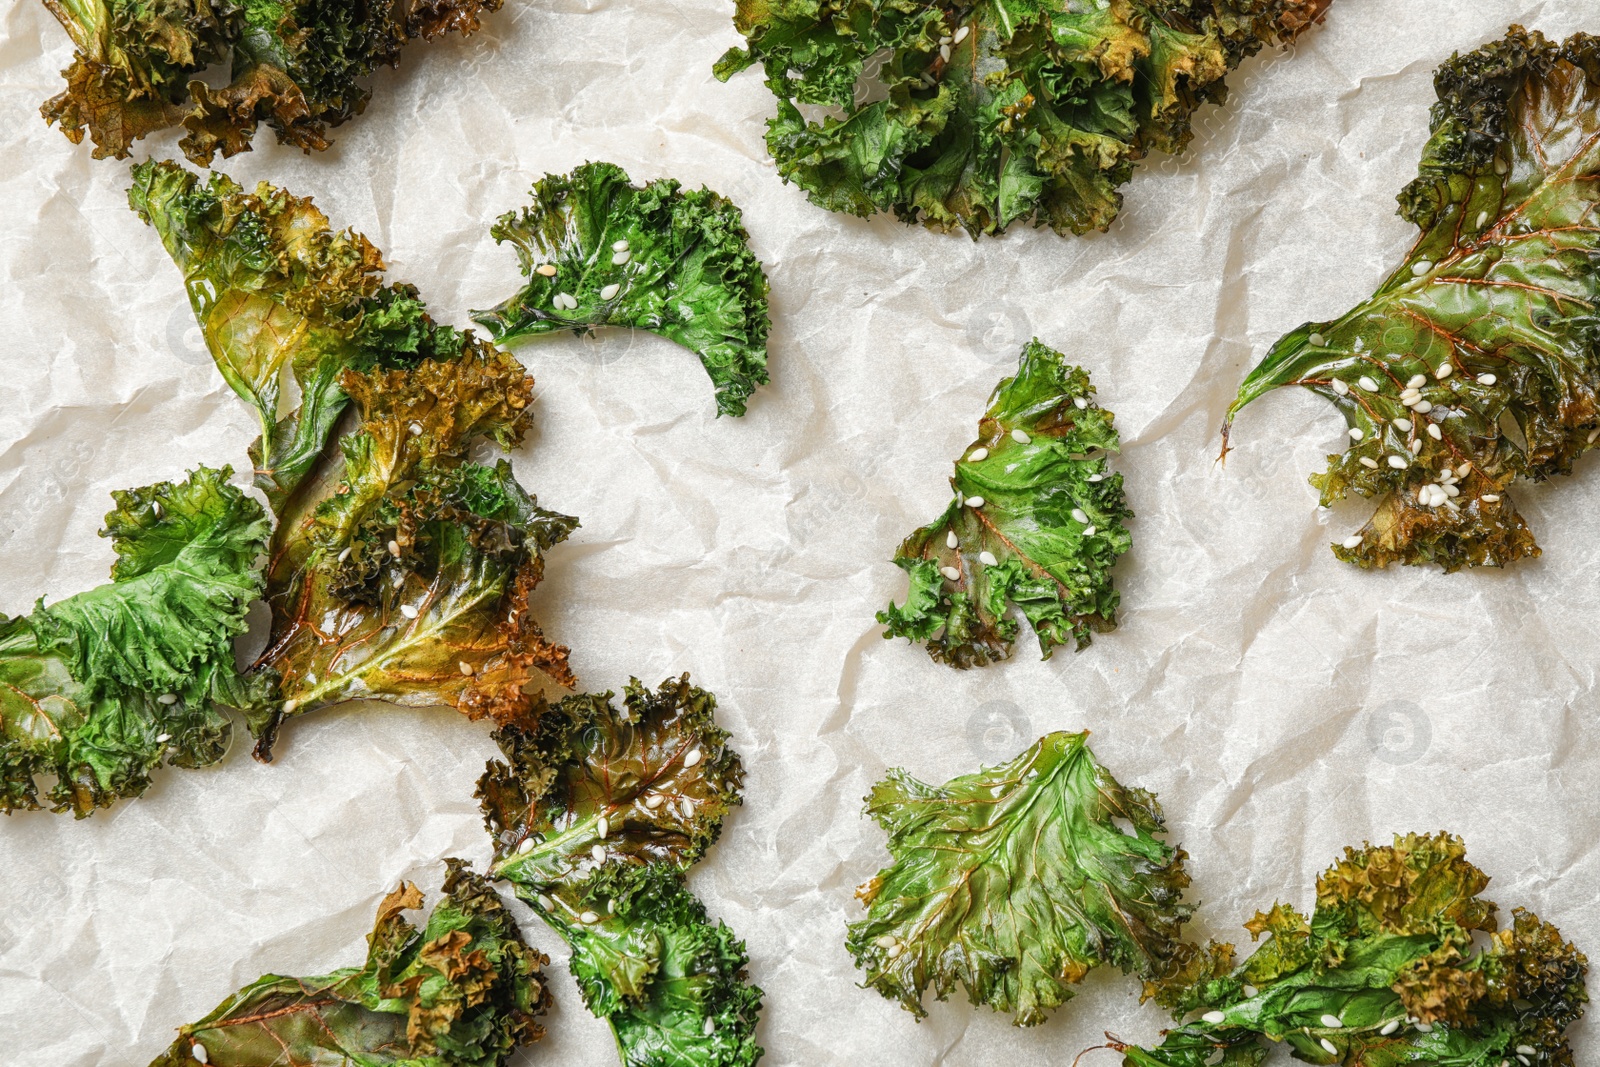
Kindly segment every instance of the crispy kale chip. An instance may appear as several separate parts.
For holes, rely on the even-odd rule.
[[[482,13],[499,9],[503,0],[382,0],[361,4],[306,0],[44,0],[75,44],[73,64],[63,72],[68,87],[41,107],[42,116],[80,144],[86,131],[95,145],[94,158],[126,158],[133,143],[147,134],[182,124],[188,132],[180,144],[190,161],[208,166],[219,149],[225,157],[249,150],[259,122],[268,122],[282,143],[309,151],[328,147],[327,130],[363,112],[371,94],[365,80],[380,66],[397,66],[403,46],[414,38],[432,39],[453,29],[467,35],[479,28]],[[200,76],[225,62],[229,64],[228,84],[209,84]]]
[[[138,165],[130,203],[157,231],[184,275],[202,331],[225,380],[258,411],[263,435],[251,448],[258,481],[279,517],[267,575],[272,634],[255,671],[277,681],[272,695],[248,709],[259,756],[268,759],[281,720],[349,699],[374,698],[411,706],[447,704],[475,717],[515,722],[533,708],[524,687],[540,673],[562,685],[574,685],[565,649],[546,640],[528,605],[543,572],[543,554],[575,529],[577,520],[541,509],[517,482],[505,460],[490,467],[468,458],[478,444],[514,448],[532,421],[533,380],[512,356],[472,335],[433,322],[412,286],[381,283],[382,257],[360,234],[334,232],[310,202],[263,183],[250,195],[221,174],[204,184],[183,168],[164,162]],[[279,415],[285,375],[292,375],[302,399],[298,409]]]
[[[1479,565],[1502,566],[1541,551],[1507,492],[1514,481],[1569,473],[1576,458],[1600,440],[1600,215],[1600,38],[1580,34],[1559,45],[1514,26],[1504,39],[1449,61],[1434,76],[1438,95],[1418,176],[1400,195],[1400,214],[1421,231],[1408,256],[1372,297],[1334,321],[1305,324],[1278,341],[1242,386],[1223,427],[1249,402],[1280,385],[1301,385],[1333,402],[1349,425],[1350,445],[1311,480],[1328,506],[1352,492],[1379,500],[1376,512],[1364,528],[1333,548],[1339,558],[1367,567],[1435,562],[1448,571]]]
[[[857,891],[869,915],[848,927],[847,946],[870,986],[921,1018],[927,989],[943,1000],[959,983],[974,1004],[1013,1014],[1016,1025],[1035,1025],[1075,994],[1073,988],[1093,967],[1107,962],[1151,980],[1167,975],[1189,959],[1179,933],[1193,910],[1179,900],[1189,881],[1183,851],[1162,842],[1163,817],[1152,793],[1124,787],[1096,762],[1083,734],[1050,733],[1009,763],[931,786],[896,770],[872,789],[865,809],[886,829],[894,862]]]
[[[404,883],[381,902],[364,965],[307,978],[267,975],[239,990],[199,1022],[181,1027],[179,1038],[150,1067],[279,1067],[283,1065],[342,1064],[393,1067],[500,1067],[518,1048],[540,1039],[545,1032],[536,1020],[548,1010],[552,1000],[541,973],[549,958],[526,944],[516,924],[487,881],[461,861],[451,859],[442,896],[419,932],[400,913],[423,906],[423,896],[414,885]]]
[[[258,558],[264,550],[270,528],[261,506],[227,483],[231,470],[200,468],[183,481],[117,492],[102,535],[112,537],[118,558],[109,583],[49,605],[40,600],[31,614],[10,619],[0,613],[0,811],[39,808],[34,775],[48,772],[57,778],[48,795],[53,810],[85,817],[123,797],[136,797],[148,788],[152,771],[164,762],[184,767],[205,766],[224,756],[232,725],[220,706],[247,707],[257,698],[235,669],[233,639],[245,630],[245,613],[263,587]]]
[[[1192,956],[1183,974],[1167,979],[1159,997],[1179,1014],[1202,1011],[1202,1018],[1171,1031],[1154,1050],[1112,1044],[1125,1053],[1127,1067],[1200,1067],[1207,1064],[1256,1065],[1268,1055],[1262,1040],[1288,1043],[1297,1059],[1317,1064],[1368,1067],[1523,1064],[1529,1067],[1574,1067],[1565,1031],[1584,1011],[1587,959],[1550,925],[1517,908],[1510,928],[1497,931],[1496,905],[1479,897],[1490,879],[1466,860],[1461,839],[1441,834],[1396,836],[1393,846],[1351,849],[1318,879],[1316,907],[1310,919],[1281,903],[1245,924],[1253,939],[1267,938],[1242,964],[1234,965],[1232,946],[1216,945]]]
[[[507,725],[495,734],[509,762],[492,762],[477,788],[487,826],[498,842],[491,874],[508,882],[572,947],[571,968],[590,1010],[611,1023],[626,1067],[749,1067],[762,1055],[753,1037],[762,993],[745,980],[745,948],[726,925],[712,920],[684,883],[685,872],[717,838],[726,812],[740,801],[743,766],[714,719],[715,697],[690,685],[686,674],[652,692],[633,680],[618,711],[610,693],[573,696],[542,710],[533,729]]]
[[[1120,598],[1112,586],[1111,568],[1132,542],[1122,520],[1133,517],[1125,502],[1121,475],[1109,472],[1102,453],[1119,450],[1111,412],[1093,403],[1094,389],[1085,370],[1067,365],[1062,355],[1034,340],[1023,348],[1017,374],[999,383],[972,445],[957,463],[950,483],[957,494],[941,517],[906,538],[893,560],[911,576],[905,605],[892,604],[876,618],[887,627],[885,636],[925,642],[932,658],[960,669],[1008,658],[1020,626],[1007,610],[1014,604],[1031,624],[1046,659],[1058,645],[1074,640],[1079,650],[1089,644],[1092,631],[1113,629]]]
[[[497,242],[512,242],[529,284],[499,307],[473,315],[499,341],[566,330],[582,333],[606,325],[643,329],[665,337],[697,353],[715,387],[718,414],[741,415],[754,388],[767,382],[768,284],[761,264],[751,251],[739,208],[711,190],[683,192],[675,180],[663,179],[635,187],[621,169],[609,163],[586,163],[565,176],[547,176],[534,184],[532,206],[503,215],[491,231]]]
[[[758,62],[777,101],[777,116],[768,122],[767,144],[783,178],[801,186],[815,205],[861,216],[891,210],[903,221],[945,231],[960,226],[972,235],[999,233],[1019,218],[1072,234],[1106,229],[1122,207],[1118,187],[1130,179],[1134,164],[1151,151],[1180,152],[1192,138],[1191,117],[1202,103],[1224,101],[1226,74],[1268,44],[1286,44],[1321,17],[1331,0],[1110,0],[1106,2],[1006,0],[950,5],[923,0],[738,0],[734,24],[748,44],[723,56],[714,71],[722,81]]]

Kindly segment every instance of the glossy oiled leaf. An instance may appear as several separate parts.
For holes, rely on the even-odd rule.
[[[1267,938],[1243,964],[1234,965],[1232,947],[1214,945],[1182,975],[1162,981],[1158,996],[1182,1018],[1197,1011],[1202,1017],[1169,1032],[1160,1046],[1148,1050],[1114,1043],[1131,1067],[1200,1067],[1219,1063],[1254,1065],[1266,1059],[1268,1043],[1287,1043],[1299,1060],[1345,1067],[1452,1067],[1517,1063],[1537,1067],[1574,1067],[1565,1031],[1584,1011],[1587,959],[1552,926],[1517,908],[1510,928],[1496,932],[1496,906],[1480,897],[1489,878],[1467,861],[1461,840],[1444,834],[1397,836],[1392,846],[1352,849],[1318,879],[1316,908],[1309,920],[1281,903],[1245,925],[1254,939]]]
[[[863,216],[891,209],[900,219],[943,230],[960,226],[973,235],[1000,232],[1019,219],[1075,234],[1108,227],[1122,206],[1118,187],[1131,177],[1134,163],[1151,151],[1180,152],[1191,138],[1191,116],[1202,103],[1223,101],[1227,72],[1268,44],[1286,43],[1322,15],[1330,0],[992,0],[954,7],[925,0],[738,0],[734,22],[748,48],[730,50],[714,69],[722,80],[759,62],[777,101],[777,116],[768,122],[767,144],[782,177],[801,186],[818,206]]]
[[[403,911],[422,907],[422,893],[405,882],[381,903],[364,965],[306,978],[266,975],[240,990],[200,1021],[180,1028],[180,1037],[150,1067],[191,1067],[198,1062],[227,1067],[501,1067],[517,1049],[544,1036],[536,1019],[547,1011],[552,1000],[541,975],[548,958],[525,944],[515,923],[488,884],[461,861],[448,859],[444,893],[420,931],[400,916]]]
[[[1111,412],[1095,404],[1087,373],[1035,340],[1023,348],[1017,374],[998,384],[974,441],[956,463],[951,483],[956,495],[941,518],[911,534],[899,547],[894,562],[909,573],[911,585],[904,605],[892,604],[876,618],[887,627],[886,636],[925,642],[932,658],[962,668],[1008,657],[1020,626],[1009,613],[1014,606],[1030,623],[1046,659],[1060,643],[1089,644],[1092,631],[1113,629],[1120,597],[1113,588],[1111,568],[1132,542],[1122,520],[1133,517],[1124,500],[1121,475],[1109,471],[1103,455],[1120,447]]]
[[[473,314],[500,341],[567,330],[580,332],[606,325],[643,329],[663,336],[697,353],[715,386],[718,414],[741,415],[754,388],[767,382],[768,284],[761,265],[749,248],[740,210],[710,189],[686,192],[671,178],[634,187],[621,169],[608,163],[587,163],[565,176],[547,176],[533,185],[533,205],[501,217],[491,232],[497,241],[513,244],[529,284],[495,309]]]
[[[716,838],[729,807],[739,802],[743,768],[714,719],[715,698],[683,677],[650,691],[631,681],[619,710],[610,693],[575,696],[541,709],[532,731],[509,725],[495,734],[509,762],[492,762],[477,789],[487,826],[497,841],[493,875],[504,879],[564,938],[572,950],[571,968],[590,1010],[611,1024],[626,1067],[750,1067],[762,1054],[753,1037],[762,993],[746,981],[744,946],[724,924],[710,921],[703,906],[684,886],[684,874]]]
[[[1180,932],[1192,909],[1179,900],[1188,880],[1182,851],[1163,843],[1161,811],[1152,794],[1123,786],[1095,761],[1083,734],[1056,733],[1046,736],[1008,764],[965,775],[936,788],[895,770],[868,796],[867,811],[886,829],[894,862],[857,891],[869,915],[848,927],[847,946],[871,987],[921,1017],[925,991],[943,999],[960,984],[974,1004],[1014,1014],[1017,1025],[1035,1025],[1066,1000],[1090,969],[1105,962],[1150,979],[1166,974],[1181,958]]]
[[[257,697],[235,670],[233,639],[245,630],[245,612],[263,588],[258,563],[270,529],[262,508],[226,482],[232,471],[200,468],[185,481],[116,492],[103,535],[111,537],[118,557],[109,583],[46,606],[42,598],[29,616],[0,619],[0,811],[37,808],[36,773],[56,776],[48,797],[55,811],[71,810],[80,818],[123,797],[139,796],[150,784],[150,773],[163,762],[191,768],[215,762],[226,750],[232,724],[220,706],[247,706]]]
[[[1346,419],[1353,442],[1313,479],[1326,506],[1353,492],[1379,501],[1367,526],[1335,546],[1336,556],[1363,566],[1436,562],[1447,570],[1476,565],[1503,565],[1540,552],[1507,491],[1517,479],[1564,474],[1600,437],[1600,214],[1600,39],[1580,34],[1559,45],[1514,26],[1505,39],[1449,61],[1435,74],[1438,95],[1419,175],[1400,196],[1401,215],[1421,229],[1409,254],[1372,297],[1335,320],[1303,325],[1279,341],[1242,385],[1228,416],[1279,385],[1302,385],[1332,402]]]
[[[380,253],[355,232],[336,233],[311,202],[262,183],[252,195],[218,174],[207,185],[174,163],[137,166],[130,202],[157,230],[184,274],[197,316],[224,378],[259,411],[264,435],[253,448],[258,480],[280,518],[272,544],[266,596],[273,613],[269,641],[254,670],[273,690],[247,708],[259,758],[268,759],[284,718],[364,696],[410,706],[449,705],[474,718],[516,722],[533,707],[524,687],[542,675],[562,685],[574,685],[565,648],[546,640],[528,602],[543,573],[543,554],[575,529],[577,520],[539,508],[504,462],[488,467],[469,458],[476,445],[517,446],[532,421],[533,380],[512,356],[470,334],[434,323],[413,287],[382,282]],[[284,373],[292,374],[302,396],[299,409],[279,417]]]
[[[259,122],[274,127],[280,142],[308,151],[328,147],[327,130],[361,113],[371,96],[367,78],[379,67],[397,65],[404,44],[419,37],[429,39],[451,30],[473,33],[483,12],[498,10],[503,0],[376,0],[359,4],[300,0],[44,0],[75,44],[74,63],[63,72],[68,88],[42,105],[41,114],[77,144],[89,133],[96,157],[126,157],[133,142],[153,132],[182,124],[188,131],[181,145],[192,162],[207,166],[219,149],[225,157],[248,149]],[[229,76],[219,76],[225,61]]]

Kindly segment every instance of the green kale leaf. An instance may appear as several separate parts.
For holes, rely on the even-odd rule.
[[[1479,565],[1502,566],[1541,551],[1507,491],[1518,478],[1538,480],[1570,472],[1575,459],[1600,439],[1600,218],[1600,39],[1579,33],[1560,45],[1514,26],[1505,38],[1445,63],[1434,76],[1438,95],[1418,176],[1400,195],[1400,215],[1420,228],[1415,245],[1374,296],[1333,321],[1303,325],[1279,340],[1243,384],[1224,425],[1224,443],[1236,412],[1271,389],[1298,384],[1326,398],[1345,416],[1351,443],[1313,481],[1326,507],[1352,492],[1379,500],[1376,512],[1362,529],[1333,547],[1338,558],[1366,567],[1436,562],[1447,571]]]
[[[682,192],[677,181],[666,178],[635,187],[621,169],[608,163],[586,163],[565,176],[547,176],[534,184],[532,206],[503,215],[491,231],[497,242],[512,242],[529,284],[494,309],[473,314],[500,341],[566,330],[581,333],[606,325],[643,329],[665,337],[697,353],[715,387],[718,414],[741,415],[754,388],[767,382],[768,285],[762,266],[750,249],[740,210],[710,189]]]
[[[424,0],[409,4],[378,0],[360,5],[308,0],[44,0],[75,44],[74,63],[63,72],[68,87],[41,107],[42,116],[77,144],[89,133],[96,158],[126,158],[133,143],[147,134],[182,124],[188,131],[180,146],[194,163],[208,166],[219,149],[225,157],[248,150],[260,121],[273,126],[280,142],[309,151],[328,147],[327,130],[361,113],[372,95],[366,79],[381,66],[397,66],[403,45],[416,38],[432,39],[453,29],[467,35],[479,28],[482,13],[499,9],[503,0]],[[226,62],[229,80],[201,77]]]
[[[539,672],[562,685],[574,685],[565,648],[545,640],[528,602],[543,573],[543,554],[570,534],[577,520],[539,508],[503,460],[491,467],[470,458],[481,443],[508,450],[519,444],[532,420],[533,380],[512,356],[470,334],[434,323],[413,287],[382,282],[380,253],[359,233],[335,233],[311,202],[263,183],[250,195],[221,174],[204,184],[182,167],[163,162],[136,166],[130,203],[157,231],[186,278],[192,305],[223,378],[258,411],[263,434],[251,448],[259,482],[278,516],[265,592],[273,614],[269,642],[253,672],[273,681],[271,695],[247,708],[258,757],[267,760],[284,719],[355,698],[374,698],[409,706],[450,705],[471,717],[516,722],[533,708],[524,688]],[[301,406],[281,416],[285,375],[293,376]]]
[[[461,861],[451,859],[442,896],[420,931],[400,916],[403,911],[422,907],[423,897],[414,885],[404,883],[381,902],[364,965],[313,977],[264,976],[235,993],[199,1022],[180,1027],[180,1037],[150,1067],[191,1067],[200,1062],[216,1067],[279,1067],[283,1065],[342,1064],[393,1067],[501,1067],[517,1049],[541,1038],[545,1031],[536,1021],[552,1004],[541,973],[549,958],[526,944],[516,924],[487,882]]]
[[[201,468],[182,481],[117,492],[102,535],[111,537],[118,557],[109,583],[49,605],[41,599],[29,616],[0,617],[0,811],[39,808],[34,775],[51,772],[57,780],[48,795],[53,810],[83,818],[123,797],[136,797],[148,788],[152,771],[163,763],[195,768],[218,761],[226,751],[232,726],[221,706],[247,707],[257,696],[235,669],[233,639],[245,630],[245,612],[263,589],[258,559],[270,529],[261,506],[227,483],[231,470]]]
[[[1243,964],[1233,965],[1233,947],[1212,945],[1207,954],[1194,956],[1184,974],[1167,980],[1164,1000],[1182,1016],[1199,1010],[1201,1018],[1168,1032],[1160,1046],[1148,1050],[1112,1041],[1130,1067],[1201,1067],[1208,1064],[1256,1065],[1267,1057],[1266,1041],[1288,1044],[1297,1059],[1316,1064],[1367,1067],[1524,1064],[1528,1067],[1574,1067],[1565,1030],[1583,1014],[1587,959],[1551,925],[1518,908],[1509,929],[1497,931],[1496,905],[1479,897],[1489,878],[1465,860],[1465,845],[1450,834],[1396,836],[1393,846],[1352,849],[1318,879],[1316,908],[1309,920],[1282,903],[1245,924],[1253,938],[1268,938]]]
[[[715,697],[689,684],[686,675],[651,692],[633,680],[618,711],[609,693],[574,696],[541,710],[531,731],[512,724],[495,733],[508,762],[492,762],[477,788],[487,827],[497,842],[492,874],[507,881],[572,947],[571,968],[590,1010],[611,1023],[625,1067],[750,1067],[762,1054],[753,1039],[762,992],[747,983],[745,947],[725,924],[713,922],[683,882],[686,871],[716,839],[728,808],[740,802],[743,766],[714,719]]]
[[[937,788],[896,770],[873,788],[865,809],[887,830],[893,863],[857,891],[869,915],[848,927],[847,946],[870,986],[922,1018],[924,993],[930,988],[941,1001],[960,983],[974,1004],[1013,1014],[1016,1025],[1035,1025],[1075,994],[1072,987],[1103,962],[1154,980],[1188,962],[1180,931],[1193,909],[1179,900],[1189,881],[1182,852],[1159,839],[1164,827],[1159,806],[1149,792],[1124,787],[1096,762],[1083,734],[1058,732],[1044,737],[1008,764],[958,777]]]
[[[1109,472],[1103,454],[1120,448],[1111,412],[1093,403],[1094,389],[1085,370],[1067,365],[1062,355],[1034,340],[1023,348],[1017,374],[998,383],[973,443],[956,463],[951,484],[957,494],[941,517],[907,537],[893,560],[911,576],[905,605],[892,604],[876,618],[887,627],[884,637],[925,642],[932,658],[960,669],[1008,658],[1020,625],[1006,614],[1014,604],[1031,624],[1046,660],[1057,646],[1071,640],[1080,649],[1090,643],[1092,631],[1114,629],[1120,596],[1113,588],[1111,568],[1132,542],[1122,520],[1133,517],[1125,502],[1121,475]]]
[[[714,68],[722,81],[758,62],[777,101],[777,116],[768,122],[767,144],[782,177],[801,186],[815,205],[862,216],[882,210],[941,231],[960,226],[973,236],[998,233],[1019,219],[1077,234],[1106,229],[1122,207],[1119,188],[1149,151],[1178,152],[1192,139],[1191,117],[1202,103],[1224,101],[1226,74],[1266,45],[1287,43],[1321,17],[1331,0],[1108,0],[1104,2],[1001,0],[951,6],[927,0],[738,0],[734,22],[748,48],[730,50]]]

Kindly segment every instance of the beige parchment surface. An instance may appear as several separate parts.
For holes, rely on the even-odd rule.
[[[1222,412],[1246,369],[1289,327],[1335,314],[1370,292],[1410,240],[1392,199],[1416,166],[1436,64],[1521,22],[1559,36],[1600,22],[1583,0],[1341,0],[1292,57],[1257,59],[1238,72],[1230,105],[1203,113],[1192,152],[1144,166],[1111,233],[1081,240],[1022,230],[985,242],[825,213],[778,180],[761,143],[772,101],[753,72],[720,85],[709,68],[736,39],[724,0],[512,0],[477,37],[413,48],[330,152],[309,159],[268,142],[225,166],[244,183],[270,177],[369,235],[441,319],[459,324],[518,285],[513,259],[486,232],[539,175],[595,158],[717,189],[740,204],[773,283],[772,381],[741,420],[714,419],[710,387],[692,355],[649,335],[551,339],[516,349],[539,380],[538,429],[514,463],[543,504],[582,517],[582,530],[552,554],[537,608],[589,689],[688,672],[715,692],[750,770],[746,802],[692,883],[747,942],[766,1003],[761,1032],[770,1065],[1063,1066],[1107,1030],[1150,1041],[1166,1020],[1117,975],[1096,972],[1078,999],[1033,1031],[951,1001],[922,1023],[856,984],[841,930],[859,911],[851,893],[886,860],[881,832],[858,815],[868,785],[896,764],[933,781],[1008,756],[1048,729],[1093,729],[1095,751],[1123,780],[1156,790],[1193,865],[1198,933],[1240,936],[1239,923],[1276,898],[1308,905],[1315,876],[1348,843],[1446,827],[1463,835],[1502,907],[1530,906],[1600,953],[1600,757],[1595,665],[1600,661],[1600,473],[1590,459],[1572,477],[1516,494],[1546,553],[1506,573],[1361,572],[1336,562],[1326,545],[1361,524],[1360,504],[1320,515],[1305,477],[1340,440],[1342,422],[1314,396],[1282,391],[1244,413],[1226,469],[1215,464]],[[263,971],[304,975],[359,961],[376,900],[403,877],[436,891],[442,856],[489,857],[471,786],[494,749],[486,729],[445,711],[353,705],[290,724],[269,767],[251,761],[242,730],[226,760],[204,771],[165,770],[147,795],[80,822],[40,812],[0,821],[0,1062],[41,1067],[144,1064],[187,1022]],[[199,462],[244,464],[253,422],[211,368],[160,243],[125,207],[126,164],[93,160],[37,118],[70,48],[41,4],[18,0],[0,15],[0,609],[14,614],[105,580],[111,548],[95,535],[113,489],[176,476]],[[949,459],[969,440],[987,395],[1033,334],[1087,366],[1121,428],[1136,547],[1118,568],[1123,625],[1084,652],[1041,662],[1025,640],[1010,664],[959,674],[881,636],[872,614],[905,586],[889,558],[900,537],[944,506]],[[515,905],[555,964],[551,1036],[518,1062],[602,1067],[617,1062],[605,1026],[583,1010],[556,938]],[[1585,1024],[1579,1062],[1600,1062],[1600,1032]],[[175,154],[170,134],[141,145],[141,154]]]

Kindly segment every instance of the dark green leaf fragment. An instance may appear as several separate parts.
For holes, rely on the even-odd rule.
[[[720,80],[759,63],[777,100],[777,116],[768,122],[767,144],[782,177],[801,186],[816,205],[863,216],[882,210],[941,231],[960,226],[972,235],[1000,233],[1019,218],[1072,234],[1106,229],[1122,207],[1118,187],[1130,179],[1134,164],[1151,151],[1178,152],[1191,140],[1191,116],[1203,103],[1224,101],[1226,74],[1268,44],[1286,44],[1322,16],[1331,0],[997,0],[952,6],[925,0],[738,0],[734,23],[748,47],[730,50],[714,67]]]
[[[1541,552],[1507,491],[1520,478],[1539,480],[1570,472],[1576,458],[1600,440],[1600,38],[1579,34],[1559,45],[1514,26],[1504,39],[1447,61],[1434,76],[1438,97],[1418,176],[1400,195],[1400,214],[1421,231],[1406,258],[1372,297],[1334,321],[1304,324],[1278,341],[1244,382],[1224,424],[1224,453],[1231,420],[1248,403],[1278,386],[1300,385],[1330,400],[1345,417],[1354,441],[1311,480],[1326,507],[1352,492],[1379,500],[1376,512],[1360,532],[1334,546],[1337,557],[1367,567],[1435,562],[1448,571],[1471,566],[1502,566]]]
[[[1124,499],[1122,476],[1109,471],[1103,454],[1120,449],[1112,413],[1093,402],[1094,389],[1085,370],[1067,365],[1062,355],[1034,340],[1023,348],[1017,374],[998,383],[975,440],[956,463],[951,483],[956,495],[942,517],[910,535],[896,551],[895,563],[910,574],[911,586],[904,606],[892,604],[876,616],[887,628],[885,636],[925,642],[932,658],[960,669],[1009,657],[1019,626],[1007,613],[1013,604],[1028,620],[1047,660],[1057,646],[1072,641],[1080,649],[1090,644],[1092,632],[1114,629],[1120,597],[1113,587],[1111,568],[1132,543],[1123,521],[1133,516]]]
[[[245,613],[263,589],[258,561],[270,530],[262,507],[226,482],[232,470],[200,468],[183,481],[117,492],[102,535],[112,538],[117,557],[111,582],[47,606],[41,598],[31,615],[0,619],[0,811],[38,808],[35,774],[53,774],[57,781],[47,794],[53,810],[85,817],[120,798],[143,794],[161,763],[197,768],[219,760],[226,750],[232,726],[222,706],[246,707],[260,695],[235,670],[233,639],[245,630]]]
[[[491,310],[473,314],[500,341],[567,330],[579,333],[607,325],[641,329],[661,335],[697,353],[714,385],[719,414],[742,415],[751,392],[767,382],[768,284],[760,262],[750,250],[740,210],[710,189],[684,192],[677,181],[666,178],[635,187],[621,169],[609,163],[585,163],[566,176],[549,175],[534,184],[532,206],[503,215],[491,231],[497,241],[513,243],[528,283],[518,294]]]
[[[1187,958],[1179,935],[1193,908],[1180,902],[1188,882],[1183,851],[1164,843],[1161,810],[1152,793],[1122,786],[1095,760],[1083,734],[1049,733],[1009,763],[931,786],[896,770],[872,789],[865,809],[886,829],[894,862],[857,891],[869,915],[848,927],[847,947],[866,976],[865,984],[922,1018],[927,990],[942,1001],[959,984],[974,1004],[1013,1014],[1016,1025],[1035,1025],[1074,995],[1074,987],[1093,967],[1108,963],[1151,980],[1166,975]]]
[[[346,1064],[371,1067],[501,1067],[518,1048],[540,1039],[545,1032],[536,1020],[548,1010],[552,1000],[541,973],[549,958],[526,944],[516,924],[488,883],[461,860],[448,860],[444,892],[420,931],[400,916],[403,911],[422,907],[423,897],[414,885],[404,883],[381,902],[364,965],[306,978],[267,975],[241,989],[200,1021],[180,1028],[180,1037],[150,1067],[191,1067],[201,1061],[216,1067],[272,1067]]]
[[[740,801],[743,766],[714,719],[715,697],[689,684],[687,674],[652,691],[632,680],[619,710],[608,693],[580,695],[540,709],[532,730],[508,725],[495,733],[508,762],[491,762],[476,793],[497,846],[492,874],[507,881],[572,947],[571,968],[590,1010],[611,1023],[625,1067],[750,1067],[763,1052],[753,1039],[762,993],[746,981],[747,956],[742,942],[722,922],[713,922],[683,882],[686,871],[716,839],[728,809]]]
[[[1354,848],[1318,879],[1316,908],[1309,920],[1282,903],[1245,924],[1254,939],[1267,938],[1244,963],[1233,966],[1231,946],[1212,946],[1203,962],[1197,955],[1185,971],[1154,983],[1150,991],[1180,1017],[1201,1011],[1201,1018],[1169,1032],[1159,1046],[1149,1050],[1115,1043],[1130,1067],[1201,1067],[1208,1064],[1258,1064],[1267,1057],[1268,1042],[1288,1044],[1298,1060],[1349,1067],[1448,1067],[1516,1063],[1539,1067],[1574,1067],[1565,1031],[1584,1011],[1587,959],[1549,924],[1518,908],[1510,928],[1497,931],[1496,905],[1480,898],[1489,878],[1467,861],[1461,839],[1441,834],[1396,836],[1393,846]]]

